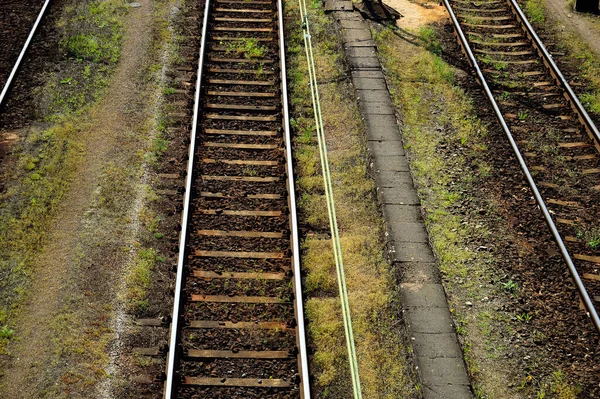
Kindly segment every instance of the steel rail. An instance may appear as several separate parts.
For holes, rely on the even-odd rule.
[[[569,271],[587,311],[593,322],[598,332],[600,332],[600,319],[587,291],[586,290],[573,262],[539,191],[511,132],[498,106],[473,53],[455,14],[448,0],[442,0],[449,13],[463,49],[467,55],[469,62],[475,70],[478,78],[510,143],[513,151],[532,191],[536,201],[553,236],[568,267]]]
[[[0,94],[0,107],[3,105],[8,92],[17,73],[26,54],[30,44],[45,13],[51,1],[52,0],[46,0],[43,6],[25,43],[7,81],[6,82]]]
[[[295,303],[297,324],[297,340],[299,347],[299,373],[301,380],[301,398],[310,399],[310,390],[306,340],[303,304],[299,248],[300,250],[298,231],[297,214],[295,194],[295,181],[293,171],[293,163],[292,144],[288,103],[287,74],[285,54],[284,25],[283,27],[283,7],[282,0],[277,0],[278,8],[278,16],[279,36],[282,100],[283,105],[284,129],[286,152],[286,170],[288,178],[288,187],[292,241],[292,249],[293,259]]]
[[[197,131],[199,120],[201,86],[207,35],[210,0],[206,0],[204,13],[202,34],[196,85],[193,115],[192,129],[190,137],[189,156],[187,168],[187,173],[184,202],[184,207],[182,215],[176,282],[170,335],[169,350],[167,362],[167,374],[163,399],[170,399],[174,397],[174,391],[176,388],[174,385],[177,348],[177,344],[179,336],[179,319],[180,307],[182,295],[185,255],[187,244],[187,234],[190,211],[191,197],[194,171]]]
[[[567,98],[571,103],[575,111],[579,115],[582,122],[588,131],[593,137],[596,142],[596,146],[600,152],[600,132],[579,100],[577,96],[564,76],[554,61],[552,56],[548,51],[535,31],[522,10],[516,0],[507,0],[517,18],[525,28],[526,33],[544,60],[546,65],[559,84],[564,89],[567,94]]]

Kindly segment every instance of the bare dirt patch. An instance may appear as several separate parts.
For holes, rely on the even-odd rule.
[[[600,17],[581,13],[574,12],[571,5],[567,4],[564,0],[545,0],[546,7],[550,12],[551,18],[559,24],[558,28],[562,30],[567,30],[577,35],[581,40],[585,41],[590,48],[600,57]]]
[[[399,28],[411,30],[418,29],[424,25],[433,23],[447,17],[446,9],[437,2],[398,0],[385,0],[384,3],[402,14],[402,16],[395,22]]]
[[[90,111],[89,120],[78,141],[82,160],[77,167],[71,187],[58,209],[53,223],[48,232],[47,244],[40,251],[32,278],[34,288],[17,324],[19,339],[8,348],[12,361],[2,382],[2,396],[15,398],[50,397],[88,397],[89,386],[103,376],[102,369],[107,360],[104,350],[110,336],[110,318],[115,290],[128,254],[123,248],[134,244],[135,235],[124,216],[127,212],[128,200],[132,194],[135,177],[125,165],[136,165],[136,151],[144,144],[135,135],[140,132],[145,116],[140,94],[140,75],[148,48],[152,18],[152,0],[144,0],[141,8],[132,9],[127,18],[122,56],[104,99]]]

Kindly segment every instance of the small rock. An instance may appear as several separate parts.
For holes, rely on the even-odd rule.
[[[481,299],[482,302],[486,302],[489,301],[489,298],[486,296]]]
[[[473,306],[473,303],[469,301],[468,300],[465,304],[468,306]]]
[[[133,2],[128,4],[128,6],[131,8],[139,8],[143,5],[141,3],[137,2]]]

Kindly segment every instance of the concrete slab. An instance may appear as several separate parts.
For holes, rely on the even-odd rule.
[[[364,115],[395,115],[395,110],[390,103],[372,102],[359,102],[359,106],[361,110]]]
[[[406,190],[414,190],[413,182],[412,177],[409,172],[383,171],[381,171],[375,175],[378,182],[378,187],[387,188],[396,187],[400,187]]]
[[[391,223],[387,224],[388,229],[388,233],[393,237],[395,243],[428,243],[429,239],[428,234],[422,222],[416,223]]]
[[[385,79],[382,71],[381,70],[373,71],[370,70],[366,71],[352,71],[351,73],[353,80],[354,84],[356,85],[359,80],[370,79]]]
[[[447,308],[437,307],[425,308],[421,307],[405,308],[404,316],[409,333],[419,333],[417,332],[434,334],[449,333],[454,333],[454,326],[451,319],[450,314]]]
[[[386,221],[394,221],[400,223],[412,223],[421,222],[422,218],[420,210],[420,206],[416,205],[402,204],[403,205],[393,204],[387,204],[384,206],[385,210],[385,217]]]
[[[439,386],[435,385],[431,386],[422,386],[423,399],[473,399],[473,394],[468,386],[464,385],[450,385],[447,384]]]
[[[429,334],[430,333],[412,332],[410,336],[414,351],[417,357],[424,357],[432,359],[439,358],[457,358],[462,360],[463,355],[458,346],[456,341],[456,337],[454,333]]]
[[[369,30],[349,29],[343,31],[343,43],[350,43],[360,41],[372,41],[371,34]]]
[[[379,69],[380,65],[379,60],[375,57],[352,57],[348,59],[348,63],[352,69]]]
[[[387,91],[387,87],[385,79],[381,78],[359,79],[354,79],[353,82],[356,89],[363,90],[383,90]],[[363,48],[358,47],[361,49]],[[363,72],[365,71],[360,71]]]
[[[442,282],[438,272],[437,264],[425,262],[403,262],[394,265],[394,267],[401,276],[403,282],[424,284],[427,283],[434,283],[438,284]]]
[[[368,150],[372,157],[387,156],[404,156],[405,152],[403,147],[400,141],[386,142],[368,141]]]
[[[447,308],[447,304],[444,290],[441,284],[428,284],[406,283],[402,283],[400,287],[402,303],[405,308]]]
[[[466,371],[463,359],[461,358],[439,358],[433,359],[417,357],[417,362],[422,380],[424,385],[430,386],[441,385],[469,385],[469,380]]]
[[[353,11],[353,5],[351,0],[326,0],[324,6],[324,8],[325,12],[340,11]]]
[[[402,189],[398,187],[390,187],[386,188],[379,188],[377,193],[379,201],[386,207],[393,205],[415,205],[419,206],[421,204],[417,194],[414,190],[407,191]],[[387,217],[387,211],[384,208],[384,213]],[[387,222],[391,223],[395,220],[392,219]]]
[[[409,243],[395,242],[395,250],[396,252],[393,261],[408,262],[435,262],[435,259],[432,253],[431,249],[428,244],[422,243]]]
[[[371,90],[369,89],[365,90],[361,90],[356,90],[357,96],[360,101],[369,102],[375,102],[386,103],[391,104],[389,93],[387,89],[383,90]]]
[[[375,48],[371,47],[353,47],[355,48],[350,48],[345,51],[346,56],[350,58],[359,57],[370,57],[377,58],[377,54]]]
[[[372,159],[373,163],[373,167],[375,174],[379,171],[409,171],[409,165],[406,156],[382,156],[376,159]],[[384,141],[389,141],[388,139]]]
[[[377,58],[375,46],[366,23],[358,22],[352,15],[359,16],[357,12],[335,12],[334,16],[339,20],[342,28],[345,53],[351,67],[352,77],[367,132],[368,146],[373,171],[377,184],[378,197],[384,216],[388,237],[387,250],[396,274],[399,278],[402,304],[408,332],[412,338],[417,370],[422,381],[424,399],[472,399],[468,377],[449,311],[437,264],[428,243],[428,236],[422,219],[419,199],[411,178],[401,138],[401,132],[383,74]]]
[[[346,49],[354,47],[376,47],[376,43],[372,40],[366,40],[364,41],[358,41],[344,42],[344,45]],[[350,31],[354,31],[352,30],[347,30]]]
[[[339,21],[342,28],[343,29],[369,29],[368,24],[363,20],[359,20],[361,19],[355,20],[343,19]]]

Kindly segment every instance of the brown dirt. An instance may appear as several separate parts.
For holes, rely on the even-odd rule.
[[[577,35],[582,40],[584,40],[595,53],[600,57],[600,17],[581,13],[574,12],[571,7],[563,0],[545,0],[546,6],[553,20],[558,21],[560,30],[566,30]]]
[[[126,31],[122,56],[106,96],[92,113],[92,120],[82,145],[83,160],[76,173],[76,180],[57,212],[55,222],[48,233],[48,243],[41,251],[32,280],[33,291],[30,299],[24,308],[17,327],[20,338],[9,350],[13,358],[11,367],[7,370],[2,386],[0,396],[15,398],[30,398],[43,396],[39,390],[45,383],[43,377],[53,373],[47,366],[54,364],[58,355],[49,343],[56,339],[52,326],[63,311],[68,300],[73,282],[69,279],[80,266],[81,260],[87,255],[81,244],[83,234],[87,232],[86,213],[92,208],[104,167],[115,160],[115,148],[119,148],[123,136],[142,121],[143,114],[130,112],[129,107],[139,101],[135,83],[138,79],[138,72],[142,69],[149,41],[152,18],[152,0],[141,0],[142,8],[132,9],[126,21]],[[96,282],[96,286],[84,287],[92,291],[107,289],[101,299],[110,303],[112,282],[119,277],[118,271],[123,267],[124,255],[112,254],[104,257],[105,261],[94,264],[95,268],[83,271],[90,274],[88,282]],[[85,309],[89,303],[71,303],[70,312]],[[79,397],[73,393],[69,397]]]
[[[438,21],[447,17],[446,9],[438,3],[435,2],[419,1],[414,2],[406,0],[386,0],[383,2],[402,14],[402,17],[399,18],[396,23],[399,28],[410,30],[417,30],[421,27]]]

